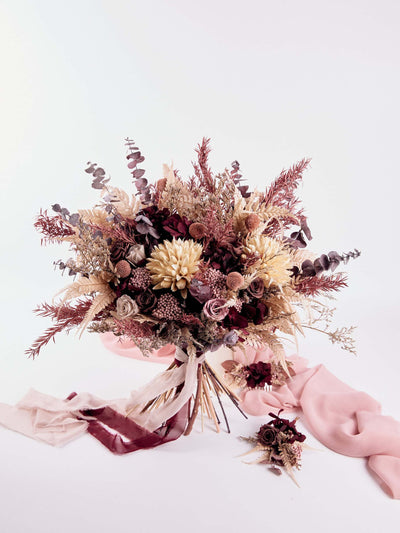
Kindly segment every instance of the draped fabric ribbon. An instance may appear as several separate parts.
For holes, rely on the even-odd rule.
[[[182,435],[186,427],[188,416],[188,404],[185,404],[174,416],[169,419],[159,428],[155,432],[150,432],[131,419],[126,417],[109,407],[105,407],[97,410],[86,410],[82,411],[83,418],[89,417],[87,431],[111,451],[116,454],[123,454],[128,453],[142,449],[152,448],[177,439]]]
[[[243,393],[241,407],[251,415],[267,415],[273,409],[284,409],[301,408],[303,412],[303,419],[309,429],[320,442],[336,452],[349,456],[367,458],[369,467],[377,477],[385,491],[389,493],[393,498],[400,499],[400,423],[391,417],[382,415],[380,403],[367,394],[353,389],[341,381],[326,369],[322,364],[308,369],[302,359],[297,357],[293,357],[296,375],[282,386],[272,391],[250,390]],[[268,352],[261,353],[247,350],[246,363],[270,358]]]
[[[133,408],[133,418],[145,428],[151,431],[159,427],[162,422],[174,416],[189,400],[195,391],[197,380],[197,371],[198,365],[205,361],[205,354],[198,357],[193,354],[189,356],[178,347],[176,349],[175,359],[183,364],[175,368],[166,371],[160,374],[146,385],[140,389],[131,393],[130,400],[128,401],[127,408]],[[147,403],[158,396],[182,384],[180,393],[164,403],[161,407],[144,413],[140,412]]]
[[[31,389],[23,399],[14,406],[0,403],[0,425],[28,436],[55,446],[63,445],[86,431],[94,436],[115,453],[125,453],[142,448],[153,447],[176,439],[184,432],[188,417],[188,402],[196,387],[198,365],[204,361],[204,357],[189,356],[178,348],[175,357],[181,365],[161,373],[139,391],[133,391],[129,399],[103,400],[88,393],[72,394],[64,401]],[[175,387],[175,394],[162,406],[146,412],[141,412],[147,402]],[[133,408],[134,412],[127,417],[127,412]]]

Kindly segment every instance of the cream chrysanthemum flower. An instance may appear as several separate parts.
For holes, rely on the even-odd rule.
[[[273,285],[281,288],[289,283],[291,274],[292,262],[290,254],[285,250],[279,242],[264,235],[257,235],[247,238],[243,252],[246,256],[253,255],[260,259],[248,268],[248,273],[258,272],[258,277],[262,278],[267,288]]]
[[[194,275],[199,269],[200,258],[202,253],[202,245],[192,240],[173,239],[172,241],[165,241],[156,247],[151,254],[151,258],[148,261],[146,267],[150,272],[154,289],[165,289],[169,288],[174,292],[179,290],[185,299],[187,295],[187,290]]]

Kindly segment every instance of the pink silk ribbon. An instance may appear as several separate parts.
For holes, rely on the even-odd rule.
[[[87,393],[76,394],[72,392],[64,401],[31,389],[19,403],[15,406],[0,403],[0,425],[42,442],[55,446],[62,446],[86,432],[92,435],[111,451],[116,454],[123,454],[145,448],[151,448],[177,439],[183,434],[188,420],[188,407],[187,403],[175,414],[159,427],[153,431],[149,431],[124,414],[127,402],[125,399],[108,402]]]
[[[118,337],[111,333],[110,332],[100,334],[100,338],[104,346],[109,350],[118,355],[144,361],[161,363],[166,364],[171,363],[174,359],[176,349],[174,345],[169,344],[164,346],[158,350],[154,350],[149,356],[145,356],[132,340],[126,337]]]
[[[258,389],[245,391],[242,395],[242,408],[249,414],[258,416],[267,414],[273,409],[291,409],[300,408],[303,412],[302,418],[313,435],[323,444],[334,451],[347,456],[368,458],[368,466],[377,477],[384,490],[393,498],[400,499],[400,423],[391,417],[382,415],[380,404],[368,394],[355,390],[341,381],[326,369],[322,364],[308,369],[304,360],[294,355],[293,359],[296,375],[281,387],[269,391]],[[266,350],[257,351],[248,348],[245,355],[235,351],[235,359],[245,364],[270,359],[270,352]]]

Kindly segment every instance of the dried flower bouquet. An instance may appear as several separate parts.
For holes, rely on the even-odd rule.
[[[86,171],[92,178],[92,186],[100,191],[101,199],[94,208],[73,213],[58,204],[52,206],[54,215],[41,211],[35,223],[44,243],[69,242],[74,257],[56,263],[61,270],[68,272],[74,281],[61,291],[59,304],[42,304],[35,310],[39,315],[52,318],[55,322],[26,352],[33,358],[59,332],[77,328],[80,335],[86,329],[92,332],[111,332],[118,337],[132,339],[145,355],[167,344],[176,345],[176,357],[170,368],[143,389],[132,394],[125,414],[152,432],[184,410],[187,418],[184,434],[189,434],[200,409],[213,420],[218,431],[220,421],[212,399],[216,398],[229,429],[220,396],[226,394],[239,409],[239,398],[230,387],[240,385],[261,387],[283,382],[290,374],[290,365],[286,361],[283,340],[304,333],[305,328],[317,329],[349,351],[355,352],[350,327],[330,332],[331,309],[316,298],[346,287],[346,275],[334,272],[339,265],[360,254],[358,250],[343,255],[333,251],[319,256],[307,250],[311,234],[296,191],[310,160],[303,160],[281,173],[265,191],[251,191],[243,182],[238,161],[234,161],[229,169],[215,175],[208,165],[209,139],[204,139],[198,147],[193,176],[185,181],[175,169],[164,165],[164,176],[153,184],[149,183],[140,167],[144,157],[133,141],[126,139],[127,160],[137,192],[133,195],[110,185],[103,168],[89,162]],[[230,374],[237,382],[229,384],[217,375],[206,360],[206,354],[222,346],[243,350],[246,344],[254,347],[269,346],[274,354],[274,361],[256,368],[230,367]]]

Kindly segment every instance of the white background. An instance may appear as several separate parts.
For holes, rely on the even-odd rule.
[[[130,189],[123,137],[133,136],[146,156],[147,178],[160,178],[162,163],[172,161],[185,175],[189,173],[194,147],[204,135],[212,138],[211,166],[220,171],[237,158],[251,186],[262,188],[284,168],[307,155],[313,160],[301,191],[314,237],[311,248],[318,253],[362,249],[362,257],[348,265],[351,285],[337,299],[337,325],[357,325],[358,357],[353,357],[313,334],[301,343],[301,354],[315,364],[321,362],[351,386],[367,391],[382,403],[384,413],[400,418],[398,337],[399,257],[398,247],[399,175],[399,2],[394,1],[200,1],[39,1],[0,0],[0,64],[1,304],[0,401],[15,404],[30,387],[63,398],[73,391],[89,391],[104,398],[124,397],[158,370],[153,364],[136,362],[107,353],[95,335],[60,337],[33,362],[23,352],[48,323],[33,316],[30,309],[51,296],[68,281],[53,270],[52,260],[69,256],[56,247],[43,248],[31,225],[38,210],[57,202],[73,211],[93,205],[98,198],[83,170],[88,160],[104,165],[114,185]],[[195,431],[192,436],[151,451],[116,457],[87,435],[58,450],[0,428],[0,530],[5,533],[229,531],[358,531],[367,533],[398,531],[399,503],[386,497],[367,471],[364,460],[342,457],[328,450],[304,453],[299,490],[286,475],[276,479],[263,466],[248,466],[235,457],[249,448],[235,437],[253,433],[263,420],[244,421],[231,411],[232,435]],[[310,435],[309,444],[323,449]]]

